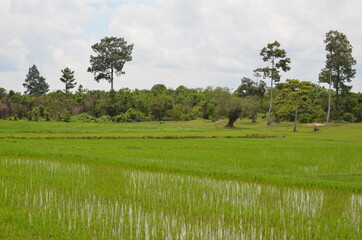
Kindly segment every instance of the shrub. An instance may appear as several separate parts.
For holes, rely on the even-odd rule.
[[[95,119],[95,122],[102,123],[108,123],[112,122],[112,118],[108,115],[103,115],[99,118]]]
[[[18,115],[12,115],[14,116],[10,116],[8,119],[8,120],[13,121],[18,121],[19,120]]]
[[[31,111],[27,112],[27,119],[30,121],[39,121],[40,117],[39,107],[34,107]]]
[[[56,115],[56,119],[57,121],[70,122],[71,118],[71,113],[69,111],[65,110],[62,111]],[[46,120],[48,121],[47,118]]]
[[[300,114],[299,118],[299,122],[302,123],[308,123],[313,122],[312,116],[309,114]]]
[[[193,120],[196,118],[191,114],[181,114],[180,120],[184,121],[188,121]]]
[[[93,118],[95,117],[93,117],[86,113],[83,113],[75,115],[70,118],[70,122],[89,122],[95,119]]]
[[[352,113],[347,113],[349,112],[343,114],[343,119],[344,121],[352,123],[356,121],[356,119]]]
[[[134,109],[130,108],[125,114],[127,115],[128,121],[133,122],[141,122],[146,120],[146,118],[143,113]]]
[[[113,121],[119,123],[124,122],[128,122],[128,116],[124,113],[122,113],[118,115],[113,118]]]

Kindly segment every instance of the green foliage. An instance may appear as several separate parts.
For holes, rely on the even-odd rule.
[[[209,119],[215,121],[217,120],[218,116],[217,117],[217,112],[216,105],[212,103],[208,102],[204,102],[201,109],[202,116],[201,117],[205,119]]]
[[[110,123],[112,122],[112,118],[111,117],[107,115],[104,115],[99,118],[93,119],[95,122],[102,123]]]
[[[290,59],[286,57],[286,52],[284,49],[280,49],[280,43],[276,41],[275,42],[267,44],[267,47],[265,47],[261,50],[260,55],[261,56],[262,56],[264,62],[270,62],[272,66],[270,67],[259,68],[255,70],[257,72],[263,74],[264,79],[265,78],[270,78],[272,83],[280,81],[280,78],[279,69],[283,70],[285,72],[290,70]],[[272,84],[271,87],[273,87]]]
[[[76,80],[74,76],[74,71],[73,71],[67,67],[65,69],[61,70],[62,74],[62,78],[61,76],[60,81],[64,83],[65,85],[65,89],[64,89],[66,93],[70,91],[68,90],[75,88],[76,84],[78,84],[74,81]]]
[[[111,90],[113,90],[113,82],[114,74],[120,76],[124,73],[123,68],[125,63],[132,60],[131,54],[133,49],[134,44],[127,45],[127,42],[123,38],[111,37],[106,37],[100,40],[100,43],[93,44],[92,48],[96,55],[90,57],[90,61],[91,67],[88,68],[88,72],[92,72],[94,75],[94,79],[98,82],[101,80],[105,80],[111,83]]]
[[[356,64],[356,60],[353,58],[352,53],[353,48],[346,36],[341,32],[330,30],[326,35],[326,39],[323,41],[326,45],[325,50],[327,51],[325,68],[322,69],[319,75],[319,81],[323,83],[327,83],[335,89],[336,97],[335,102],[335,106],[336,116],[337,120],[341,118],[343,114],[340,112],[342,108],[341,104],[340,95],[345,95],[349,93],[351,89],[351,86],[345,84],[350,83],[355,76],[356,70],[352,67]]]
[[[49,90],[49,86],[46,82],[44,77],[40,76],[40,74],[35,64],[33,66],[29,68],[28,74],[26,76],[25,82],[23,85],[26,89],[25,93],[28,94],[38,94],[42,95],[46,94]]]
[[[95,117],[93,117],[86,113],[83,113],[75,115],[70,118],[70,122],[89,122],[95,119],[93,118]]]
[[[128,119],[128,115],[127,115],[124,113],[120,113],[120,114],[114,117],[113,120],[118,123],[126,122],[130,121]]]
[[[167,91],[167,87],[163,84],[156,84],[151,88],[151,93],[152,91],[155,95],[159,94],[164,93]]]
[[[146,118],[143,113],[132,108],[130,108],[125,114],[127,117],[127,121],[132,122],[142,122],[146,120]]]
[[[229,119],[228,124],[224,127],[233,128],[234,126],[234,122],[241,116],[242,110],[242,99],[234,95],[229,92],[229,89],[225,88],[217,88],[213,91],[212,96],[212,103],[216,105],[217,114],[219,118],[223,117],[227,117]]]
[[[347,113],[349,112],[343,114],[343,120],[347,122],[352,123],[356,121],[356,117],[353,117],[355,116],[351,113]]]
[[[252,122],[256,122],[257,116],[259,111],[261,110],[264,97],[264,96],[266,92],[266,86],[265,82],[261,81],[258,83],[248,78],[244,77],[241,81],[241,84],[235,92],[236,95],[244,99],[243,104],[243,116],[252,119]]]
[[[18,121],[19,119],[17,115],[14,115],[10,117],[9,116],[8,120],[13,121]]]
[[[248,78],[244,77],[241,80],[241,84],[237,89],[235,92],[236,95],[240,97],[256,96],[260,98],[261,99],[263,98],[266,92],[266,84],[263,80],[258,83]]]
[[[30,111],[28,113],[27,119],[30,121],[39,121],[40,119],[40,111],[39,107],[35,107]]]
[[[50,121],[69,121],[72,116],[85,113],[94,118],[100,118],[104,115],[110,116],[114,122],[135,122],[155,120],[160,121],[189,121],[199,118],[215,121],[221,118],[231,118],[235,120],[240,117],[250,119],[255,122],[258,116],[265,118],[269,105],[270,91],[265,91],[265,85],[262,81],[259,83],[243,77],[242,83],[233,94],[227,89],[210,87],[203,89],[199,88],[191,89],[181,86],[174,90],[168,89],[162,84],[156,84],[152,90],[144,90],[123,88],[118,91],[82,90],[75,93],[65,93],[60,90],[43,95],[35,94],[31,95],[18,93],[11,90],[7,93],[4,89],[1,93],[0,106],[0,119],[7,119],[12,116],[17,115],[19,119],[26,118],[30,120],[36,119]],[[307,114],[309,121],[323,122],[326,115],[328,98],[328,91],[324,88],[312,83],[305,84],[303,81],[294,83],[289,80],[285,83],[281,83],[273,91],[275,98],[275,110],[272,116],[273,121],[293,121],[296,105],[300,114]],[[352,114],[355,118],[349,119],[357,122],[362,121],[362,98],[360,93],[350,93],[340,100],[344,111]],[[301,90],[307,86],[310,88],[307,92]],[[336,112],[332,110],[332,116],[335,116]],[[299,96],[302,91],[306,93]],[[341,120],[347,121],[342,116]]]
[[[167,116],[168,118],[168,114],[173,107],[174,103],[172,98],[171,97],[164,94],[162,94],[154,97],[151,101],[149,106],[150,110],[150,112],[155,119],[157,120],[161,120],[166,118]]]
[[[59,112],[57,116],[57,121],[70,122],[72,117],[71,114],[68,110],[64,110],[60,112]]]
[[[310,82],[305,81],[301,81],[294,79],[287,79],[285,83],[280,83],[277,87],[279,91],[276,100],[276,110],[280,110],[284,108],[289,108],[289,112],[293,115],[297,107],[298,112],[308,111],[311,106],[313,100],[313,95],[316,90],[316,86]],[[280,112],[278,115],[280,116]]]
[[[314,119],[313,119],[311,114],[300,114],[299,117],[299,122],[302,123],[310,123],[314,122]]]
[[[242,115],[251,119],[254,124],[257,120],[258,112],[260,111],[261,107],[261,100],[259,97],[255,96],[248,96],[243,98],[242,105],[243,114]]]

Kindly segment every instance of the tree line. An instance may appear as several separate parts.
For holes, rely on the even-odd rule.
[[[149,90],[132,90],[124,88],[116,92],[113,88],[114,76],[119,76],[125,73],[123,69],[125,63],[132,60],[133,44],[127,45],[123,38],[107,37],[92,46],[95,56],[91,56],[88,71],[93,73],[95,81],[106,80],[111,84],[111,91],[89,91],[80,84],[75,92],[71,92],[77,85],[74,72],[68,67],[60,71],[62,75],[60,79],[64,84],[64,91],[49,92],[49,87],[44,77],[40,75],[36,65],[30,67],[24,83],[25,90],[24,94],[18,93],[0,88],[0,118],[15,120],[25,118],[29,120],[36,121],[43,119],[49,121],[95,121],[134,122],[156,120],[160,121],[169,120],[189,120],[200,118],[215,120],[222,118],[228,118],[227,127],[233,127],[234,122],[239,118],[249,118],[254,122],[260,117],[265,118],[268,124],[281,121],[308,122],[329,122],[331,119],[335,121],[362,122],[362,98],[361,93],[351,93],[351,86],[347,85],[354,77],[356,72],[353,67],[356,63],[352,55],[352,46],[345,35],[337,31],[329,31],[326,35],[326,64],[319,75],[319,81],[328,84],[328,89],[312,83],[295,79],[287,79],[284,83],[280,83],[281,76],[280,71],[289,71],[291,60],[287,56],[286,52],[277,41],[268,44],[261,50],[260,55],[267,66],[261,67],[254,70],[255,79],[243,77],[237,90],[233,92],[226,88],[188,88],[181,86],[175,89],[170,89],[161,84],[156,84]],[[269,87],[263,80],[270,79]]]
[[[237,118],[247,118],[254,122],[259,118],[268,119],[269,101],[271,89],[267,87],[264,81],[257,81],[247,78],[243,78],[239,87],[233,92],[226,88],[189,88],[181,86],[175,89],[171,89],[162,84],[156,84],[149,90],[132,90],[125,88],[117,91],[113,90],[109,91],[89,90],[80,88],[74,93],[60,90],[46,94],[24,94],[0,88],[0,118],[5,119],[27,119],[33,121],[45,120],[50,121],[63,121],[67,122],[74,121],[138,122],[155,120],[162,121],[174,120],[178,121],[191,120],[198,118],[209,119],[215,121],[221,118],[228,118],[227,126],[232,127]],[[328,90],[314,83],[292,79],[288,79],[283,83],[279,83],[273,91],[274,99],[271,118],[273,122],[297,120],[302,123],[325,122],[328,110]],[[350,92],[339,104],[344,110],[343,112],[331,111],[331,118],[349,122],[362,122],[362,94]],[[336,99],[336,93],[332,91],[332,104]]]

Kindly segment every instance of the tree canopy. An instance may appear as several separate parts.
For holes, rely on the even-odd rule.
[[[46,82],[46,80],[44,77],[40,76],[40,74],[35,64],[33,66],[29,68],[28,74],[26,76],[25,83],[23,83],[23,86],[26,88],[25,93],[28,94],[39,94],[41,95],[46,94],[49,90],[49,86]]]
[[[94,79],[98,82],[101,80],[105,80],[111,83],[111,90],[113,90],[113,85],[114,75],[119,76],[126,73],[123,70],[125,63],[132,60],[132,56],[133,44],[128,45],[124,38],[110,37],[104,37],[100,42],[93,45],[92,48],[96,55],[94,56],[90,55],[90,62],[91,66],[88,68],[88,72],[92,72],[94,75]]]
[[[77,83],[74,81],[76,80],[74,76],[74,71],[73,71],[67,67],[65,69],[61,70],[62,74],[62,78],[61,76],[60,81],[64,83],[65,85],[65,92],[69,92],[69,90],[75,88],[75,87]]]

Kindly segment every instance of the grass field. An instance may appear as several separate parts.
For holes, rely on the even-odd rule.
[[[223,129],[222,125],[202,120],[181,122],[117,124],[35,122],[18,121],[20,122],[0,121],[0,239],[227,239],[361,239],[362,191],[362,124],[346,124],[322,126],[319,132],[313,132],[313,126],[301,125],[295,134],[290,123],[269,126],[259,123],[238,122],[236,129]]]

